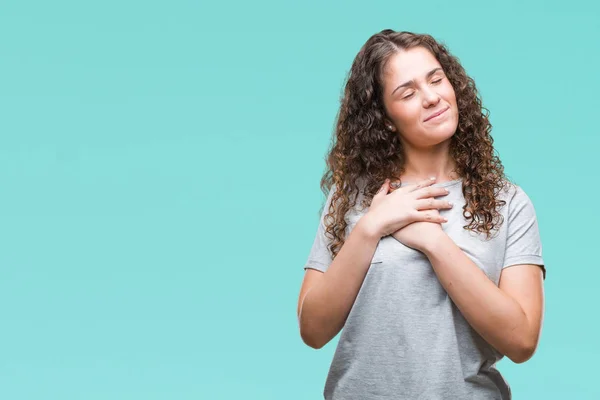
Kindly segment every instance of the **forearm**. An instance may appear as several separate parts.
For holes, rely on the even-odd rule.
[[[440,282],[470,325],[492,346],[515,362],[524,362],[531,353],[529,327],[528,319],[518,302],[498,288],[485,274],[446,234],[442,233],[423,250],[429,259]]]
[[[315,348],[320,348],[330,341],[343,327],[366,275],[379,240],[378,236],[370,232],[361,218],[352,230],[338,254],[322,277],[306,294],[303,301],[299,318],[301,336],[306,344]]]

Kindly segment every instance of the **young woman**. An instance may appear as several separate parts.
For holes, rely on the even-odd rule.
[[[545,270],[535,210],[524,190],[504,177],[503,167],[494,150],[490,124],[473,81],[465,72],[458,59],[431,36],[385,30],[371,37],[355,57],[345,88],[333,143],[320,186],[328,196],[307,262],[298,302],[298,321],[302,339],[308,346],[319,349],[342,331],[324,387],[325,400],[432,399],[511,399],[510,387],[494,365],[504,356],[519,364],[529,359],[537,348],[543,320]]]

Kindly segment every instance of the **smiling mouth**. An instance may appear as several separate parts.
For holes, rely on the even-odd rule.
[[[442,114],[448,110],[449,108],[449,107],[427,118],[424,122],[425,122],[438,116]]]

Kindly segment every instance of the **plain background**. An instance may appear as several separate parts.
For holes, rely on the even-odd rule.
[[[510,178],[524,188],[536,206],[547,268],[545,321],[539,350],[529,362],[518,365],[505,358],[498,365],[518,399],[597,399],[598,319],[598,174],[600,66],[600,14],[597,2],[505,2],[280,1],[226,2],[112,0],[89,2],[2,1],[0,14],[0,399],[31,399],[319,399],[338,337],[318,352],[301,343],[296,320],[297,297],[323,198],[319,184],[346,74],[358,50],[371,35],[387,28],[430,34],[447,44],[476,82],[492,123],[495,145]]]

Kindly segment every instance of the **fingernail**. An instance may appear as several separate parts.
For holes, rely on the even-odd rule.
[[[454,204],[452,202],[448,202],[449,206],[452,207],[453,207]]]
[[[433,175],[432,177],[431,175],[430,180],[435,180],[436,179]]]

